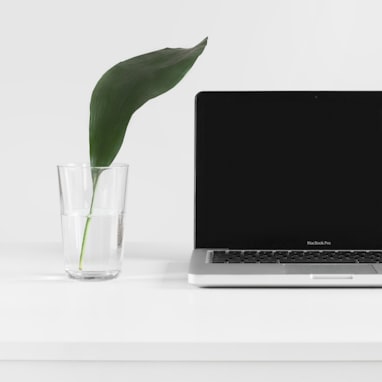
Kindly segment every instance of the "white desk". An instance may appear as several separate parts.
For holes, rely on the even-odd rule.
[[[104,282],[81,282],[68,279],[63,272],[62,256],[59,244],[0,244],[0,380],[5,382],[14,381],[69,381],[224,381],[339,381],[380,381],[382,377],[382,289],[199,289],[187,284],[186,275],[191,248],[167,245],[131,244],[127,246],[123,272],[118,279]]]

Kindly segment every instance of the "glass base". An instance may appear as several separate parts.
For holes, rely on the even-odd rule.
[[[66,271],[70,278],[78,280],[87,281],[101,281],[110,280],[115,278],[120,274],[120,270],[106,271],[72,271],[66,270]]]

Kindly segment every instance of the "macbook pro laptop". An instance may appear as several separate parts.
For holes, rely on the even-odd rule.
[[[339,286],[382,286],[382,92],[331,91],[270,92],[201,92],[196,97],[195,206],[195,244],[188,275],[190,284],[207,287],[274,286]]]

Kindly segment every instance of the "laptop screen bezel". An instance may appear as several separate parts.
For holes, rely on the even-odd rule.
[[[204,117],[198,110],[198,104],[209,102],[213,97],[213,102],[218,102],[220,95],[225,96],[238,93],[245,94],[255,94],[268,99],[284,97],[287,99],[295,97],[303,99],[320,99],[320,97],[371,97],[380,99],[382,104],[382,91],[201,91],[195,97],[195,123],[194,182],[194,248],[223,248],[217,243],[211,243],[206,240],[206,233],[201,230],[201,218],[200,210],[205,204],[204,196],[198,191],[198,184],[202,181],[203,163],[200,153],[198,150],[200,134],[198,132],[199,120]],[[343,245],[340,248],[329,241],[325,241],[320,238],[312,238],[312,240],[307,240],[306,244],[291,249],[353,249],[361,249],[358,247]],[[362,249],[382,249],[382,237],[370,241],[367,245],[363,245]],[[264,247],[264,249],[271,249],[284,248],[273,245],[268,247]],[[242,248],[247,249],[244,245]]]

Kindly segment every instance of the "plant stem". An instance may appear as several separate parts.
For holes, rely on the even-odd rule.
[[[93,179],[93,192],[90,207],[89,213],[86,219],[86,220],[83,237],[82,241],[80,257],[79,262],[79,270],[82,271],[83,269],[83,264],[86,245],[88,234],[90,224],[92,216],[93,210],[93,204],[94,204],[96,188],[98,180],[99,174]]]

